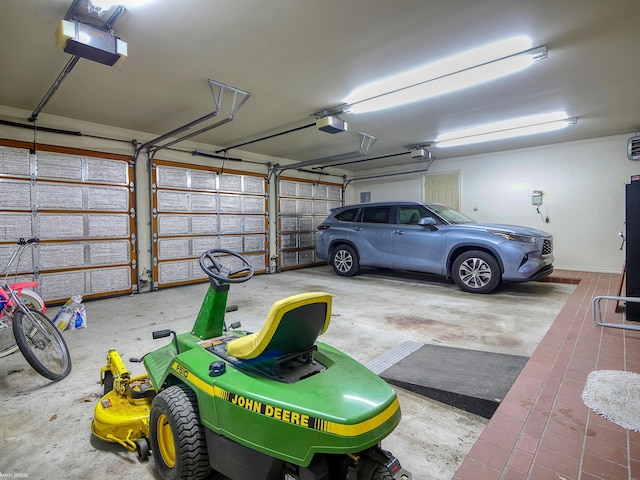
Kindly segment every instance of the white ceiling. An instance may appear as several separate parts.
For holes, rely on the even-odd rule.
[[[513,35],[528,35],[536,46],[548,45],[548,58],[527,70],[484,85],[402,107],[366,114],[342,116],[349,123],[349,131],[333,135],[311,128],[247,145],[241,149],[301,162],[358,150],[360,130],[378,138],[366,159],[407,151],[403,146],[431,142],[439,133],[512,117],[562,110],[578,118],[578,124],[558,132],[432,152],[436,159],[632,132],[640,125],[640,63],[637,59],[640,45],[640,0],[281,0],[158,0],[150,6],[128,9],[115,23],[115,34],[128,44],[128,58],[113,68],[81,58],[41,112],[149,133],[144,142],[180,127],[214,110],[214,102],[206,79],[214,79],[252,94],[231,122],[192,139],[216,146],[228,147],[315,121],[310,114],[342,103],[350,91],[362,84]],[[0,105],[34,111],[71,56],[55,45],[54,33],[72,0],[1,0],[0,5]],[[342,166],[353,170],[413,163],[409,154]],[[229,151],[230,156],[243,156],[237,149]]]

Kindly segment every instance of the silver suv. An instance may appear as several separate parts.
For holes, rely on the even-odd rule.
[[[316,251],[318,256],[327,261],[339,276],[353,276],[360,272],[360,267],[376,267],[423,272],[451,277],[462,290],[475,293],[490,293],[503,281],[520,282],[541,279],[553,273],[553,240],[550,234],[540,230],[524,227],[495,224],[480,224],[453,209],[441,204],[405,201],[356,204],[337,208],[317,227]]]

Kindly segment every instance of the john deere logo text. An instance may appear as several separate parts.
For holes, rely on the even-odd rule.
[[[324,431],[328,431],[328,422],[307,415],[266,404],[238,395],[214,386],[215,391],[215,395],[235,405],[265,416],[308,428]]]

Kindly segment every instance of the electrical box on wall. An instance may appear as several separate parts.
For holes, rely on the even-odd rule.
[[[539,190],[534,190],[532,196],[532,205],[536,206],[540,206],[542,204],[543,192]]]

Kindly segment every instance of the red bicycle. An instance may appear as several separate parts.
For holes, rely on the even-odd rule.
[[[12,272],[12,267],[15,263],[15,278],[17,279],[19,269],[20,257],[27,248],[32,248],[40,243],[38,238],[32,238],[28,240],[22,238],[17,242],[18,246],[0,274],[4,274],[4,281],[0,289],[0,358],[13,353],[19,349],[27,361],[38,373],[47,378],[56,381],[64,378],[71,372],[71,360],[67,345],[60,331],[46,315],[46,307],[41,297],[31,289],[39,286],[36,281],[7,282],[9,276]]]

